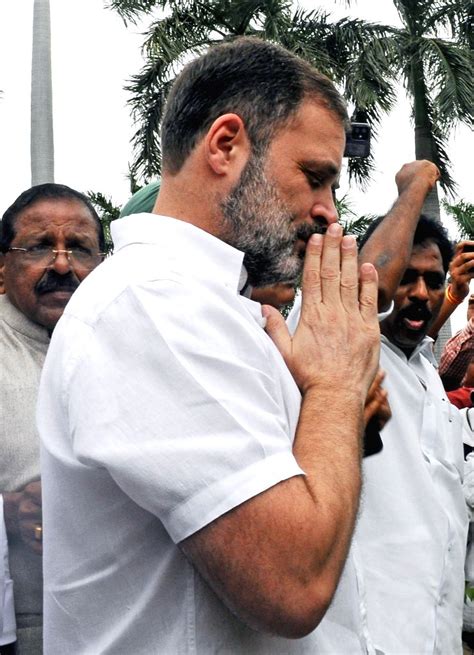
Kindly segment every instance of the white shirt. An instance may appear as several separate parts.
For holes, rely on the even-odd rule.
[[[115,254],[88,276],[74,295],[55,330],[44,366],[37,417],[42,443],[45,605],[45,655],[69,653],[199,654],[222,653],[314,653],[324,630],[300,640],[286,640],[255,632],[236,619],[205,584],[176,544],[234,507],[283,480],[302,473],[292,454],[292,443],[300,411],[300,393],[274,344],[264,331],[260,305],[239,295],[243,254],[188,223],[153,215],[135,215],[113,223]],[[346,632],[347,616],[331,632],[338,638]]]
[[[3,505],[3,496],[0,494],[0,645],[10,644],[16,640],[16,632],[15,617],[13,597],[13,584],[10,576],[8,560],[8,547],[6,531],[4,522]]]
[[[381,453],[363,460],[364,490],[356,537],[361,552],[367,600],[368,625],[375,647],[385,654],[409,653],[418,655],[435,653],[441,655],[461,653],[461,637],[465,556],[467,529],[467,512],[462,487],[463,464],[462,423],[458,410],[448,400],[432,359],[432,340],[426,337],[414,351],[408,360],[402,351],[382,336],[381,366],[386,372],[385,386],[388,391],[393,416],[381,433],[384,447]]]
[[[402,351],[382,336],[381,367],[386,373],[384,384],[388,391],[393,416],[382,431],[383,451],[363,460],[363,496],[357,525],[348,559],[357,575],[358,591],[351,599],[354,608],[359,608],[361,627],[367,630],[367,643],[382,655],[453,655],[461,652],[461,635],[467,520],[467,512],[462,489],[463,456],[462,439],[462,423],[458,410],[448,401],[438,374],[433,365],[432,340],[427,338],[420,344],[408,360]],[[292,332],[296,327],[301,309],[301,296],[298,296],[287,322]],[[353,653],[347,642],[340,652]],[[393,306],[378,317],[382,321],[392,310]]]

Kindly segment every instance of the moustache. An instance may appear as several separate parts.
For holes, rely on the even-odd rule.
[[[77,289],[79,282],[74,279],[71,274],[61,276],[51,270],[45,277],[40,280],[36,287],[36,294],[41,295],[47,293],[61,291],[69,292],[73,293]]]
[[[415,303],[411,303],[409,306],[399,312],[399,319],[407,318],[410,320],[417,320],[428,321],[432,319],[432,314],[429,310],[425,304]]]
[[[296,239],[301,241],[307,242],[312,235],[316,233],[324,235],[327,229],[327,226],[314,223],[312,224],[305,223],[298,227],[296,234]]]

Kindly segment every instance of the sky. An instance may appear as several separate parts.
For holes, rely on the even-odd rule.
[[[132,159],[130,140],[133,133],[133,125],[127,105],[128,94],[123,88],[129,78],[141,68],[142,61],[140,49],[146,24],[126,27],[115,13],[104,8],[103,0],[51,0],[53,92],[55,148],[55,181],[69,185],[81,191],[99,191],[112,198],[115,204],[122,204],[129,198],[128,164]],[[31,43],[33,0],[17,0],[2,3],[0,25],[0,134],[0,215],[30,183],[30,124]],[[354,211],[360,214],[381,214],[388,210],[396,197],[395,175],[403,163],[414,159],[414,145],[409,106],[402,89],[396,110],[383,121],[378,142],[373,146],[377,167],[372,182],[365,193],[349,186],[343,174],[341,184],[341,193],[347,192]],[[299,3],[309,9],[319,5],[338,18],[348,14],[376,22],[398,24],[398,16],[391,0],[358,0],[348,9],[342,0],[306,0]],[[453,164],[453,174],[459,186],[458,196],[474,203],[471,160],[474,143],[473,137],[467,128],[461,127],[451,137],[449,151]],[[448,224],[451,236],[455,236],[452,226]],[[466,314],[463,307],[456,315]]]

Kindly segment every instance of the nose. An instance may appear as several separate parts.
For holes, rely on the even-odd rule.
[[[335,201],[333,192],[331,188],[323,190],[318,190],[318,194],[316,200],[313,205],[311,211],[311,218],[322,227],[328,227],[330,224],[338,222],[339,218],[338,212],[335,205]]]
[[[410,296],[418,300],[419,301],[423,301],[427,302],[429,298],[428,288],[423,277],[419,276],[416,281],[412,286],[412,288],[410,291]]]
[[[58,249],[55,254],[54,259],[49,266],[49,268],[54,270],[57,274],[62,275],[69,273],[72,269],[71,263],[68,254],[66,250]]]

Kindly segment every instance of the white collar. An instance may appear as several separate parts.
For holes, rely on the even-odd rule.
[[[232,288],[239,293],[246,284],[247,274],[243,265],[244,253],[191,223],[166,216],[147,213],[141,213],[128,216],[115,221],[111,224],[111,228],[115,252],[134,244],[141,244],[152,245],[162,251],[166,257],[178,260],[184,265],[193,269],[193,274],[199,278],[201,270],[205,270],[207,279],[209,276]],[[179,243],[179,247],[173,246]]]
[[[417,345],[409,357],[397,346],[384,335],[382,333],[381,337],[382,343],[386,344],[389,348],[401,358],[409,362],[419,355],[424,355],[437,369],[437,363],[433,351],[433,345],[434,341],[431,337],[425,336]]]

